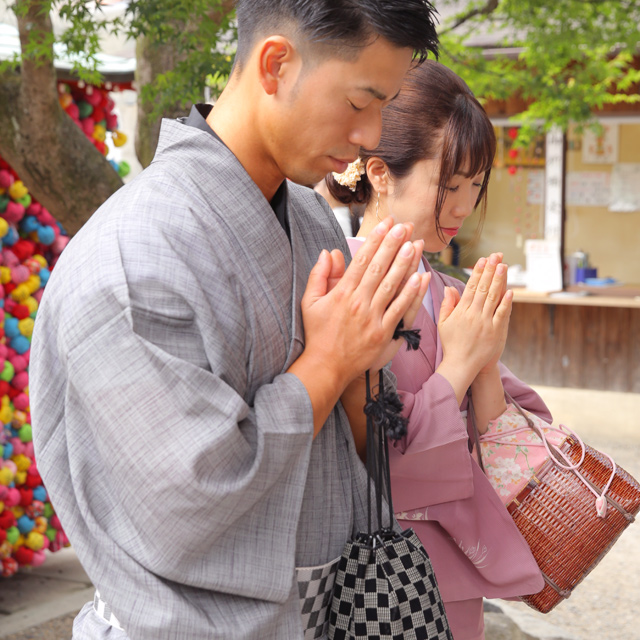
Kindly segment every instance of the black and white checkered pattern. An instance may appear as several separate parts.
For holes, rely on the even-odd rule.
[[[453,640],[431,564],[425,551],[412,529],[406,531],[375,547],[357,540],[348,543],[339,564],[330,616],[329,640]]]
[[[304,640],[315,640],[319,638],[325,638],[328,630],[329,620],[329,613],[335,580],[340,558],[336,558],[335,560],[322,566],[295,569],[298,584],[303,627],[305,629]]]
[[[108,603],[102,599],[97,589],[94,596],[93,606],[98,615],[104,619],[110,625],[122,631],[123,629],[115,615],[113,613]]]

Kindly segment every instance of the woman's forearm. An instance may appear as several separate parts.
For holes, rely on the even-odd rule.
[[[482,434],[486,432],[489,422],[502,414],[506,409],[506,402],[499,368],[497,364],[487,371],[479,373],[471,385],[471,393],[476,422],[479,432]]]

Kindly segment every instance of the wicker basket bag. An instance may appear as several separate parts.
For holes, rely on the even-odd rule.
[[[569,595],[600,561],[640,510],[640,484],[608,456],[584,444],[576,434],[565,427],[556,429],[511,401],[506,413],[489,423],[488,431],[479,437],[480,463],[528,544],[545,580],[545,587],[537,594],[522,597],[523,602],[545,614]]]

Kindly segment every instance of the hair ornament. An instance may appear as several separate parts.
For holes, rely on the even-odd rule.
[[[359,156],[357,159],[349,164],[344,172],[339,174],[334,171],[332,174],[337,183],[350,189],[350,191],[355,192],[357,184],[361,179],[365,172],[365,165]]]

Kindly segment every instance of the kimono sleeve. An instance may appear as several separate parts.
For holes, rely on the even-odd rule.
[[[151,572],[174,582],[256,598],[285,601],[289,597],[294,569],[296,530],[305,482],[313,429],[311,406],[306,392],[296,377],[285,373],[259,389],[252,407],[216,374],[172,355],[132,332],[129,309],[125,309],[69,355],[65,404],[68,432],[90,431],[102,460],[108,462],[87,487],[93,498],[109,493],[118,512],[118,521],[96,514],[100,524],[124,551]],[[149,532],[143,537],[130,535],[134,532]]]

